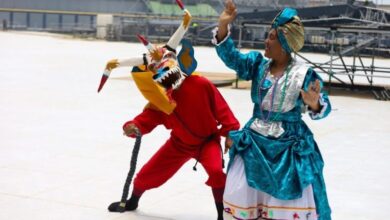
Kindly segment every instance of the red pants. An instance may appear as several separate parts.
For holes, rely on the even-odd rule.
[[[226,179],[226,176],[222,169],[222,155],[219,141],[215,140],[212,140],[202,146],[190,146],[182,144],[172,138],[170,138],[153,156],[141,169],[138,173],[134,181],[134,188],[144,191],[161,186],[163,184],[175,174],[182,166],[186,162],[192,158],[198,159],[200,164],[204,167],[209,177],[206,183],[209,186],[213,188],[224,188]]]

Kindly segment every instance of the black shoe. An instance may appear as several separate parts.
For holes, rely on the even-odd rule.
[[[109,205],[108,210],[111,212],[117,212],[132,211],[136,210],[138,206],[138,204],[140,197],[132,195],[132,197],[128,200],[126,202],[124,209],[122,208],[124,207],[120,207],[120,202],[115,202]]]

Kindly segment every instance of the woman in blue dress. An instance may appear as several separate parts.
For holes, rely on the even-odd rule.
[[[290,53],[299,51],[304,43],[304,29],[295,9],[287,8],[283,10],[275,17],[265,43],[264,57],[260,52],[253,51],[246,54],[240,53],[235,47],[233,41],[230,37],[229,25],[238,13],[232,0],[227,0],[225,7],[219,18],[219,26],[215,29],[213,42],[219,56],[228,67],[236,71],[240,78],[246,80],[252,80],[251,99],[254,104],[253,115],[241,130],[230,132],[230,139],[226,139],[230,157],[227,180],[224,195],[224,219],[279,219],[296,220],[309,219],[330,220],[331,211],[329,206],[322,172],[324,164],[321,154],[310,130],[302,119],[302,112],[308,112],[311,118],[315,120],[326,117],[331,112],[331,106],[327,95],[321,92],[322,82],[320,76],[304,63],[299,62],[292,57]]]

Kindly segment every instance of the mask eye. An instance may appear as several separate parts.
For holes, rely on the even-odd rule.
[[[156,72],[156,63],[152,63],[148,65],[148,69],[153,72]]]
[[[168,53],[164,55],[164,59],[176,59],[176,56],[172,53]]]

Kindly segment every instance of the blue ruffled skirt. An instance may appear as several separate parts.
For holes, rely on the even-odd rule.
[[[319,150],[312,133],[303,121],[299,118],[290,118],[283,121],[283,125],[284,133],[278,138],[262,136],[249,128],[254,119],[253,117],[242,130],[230,132],[230,136],[233,141],[233,145],[229,152],[230,156],[229,168],[228,172],[231,172],[230,168],[236,155],[240,155],[244,164],[247,183],[250,187],[268,194],[277,199],[286,200],[301,199],[303,190],[312,185],[317,212],[320,220],[326,220],[330,219],[330,210],[327,198],[325,185],[322,172],[324,164]]]

